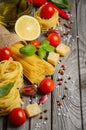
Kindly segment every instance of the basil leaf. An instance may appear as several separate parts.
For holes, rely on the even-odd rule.
[[[45,50],[51,52],[49,51],[54,51],[56,49],[52,46],[51,46],[49,41],[47,40],[43,40],[45,41],[42,41],[40,48],[43,48]]]
[[[39,46],[38,54],[41,59],[45,58],[47,54],[47,52],[55,51],[55,48],[52,46],[51,46],[49,41],[47,40],[43,40],[45,41],[42,41],[40,48]]]
[[[46,50],[45,50],[42,48],[41,47],[38,51],[38,56],[39,54],[40,59],[42,59],[46,57]]]
[[[48,44],[49,46],[50,42],[48,40],[44,40],[44,42],[43,40],[40,46],[38,46],[39,50],[41,48],[46,48]]]
[[[49,45],[45,46],[42,48],[49,52],[55,51],[55,48],[53,46]]]
[[[51,2],[52,2],[61,8],[69,8],[70,7],[69,0],[51,0]]]
[[[35,54],[36,50],[36,47],[32,45],[28,44],[30,45],[27,45],[23,47],[22,47],[19,49],[20,53],[24,54],[25,55],[30,56],[34,54]]]
[[[10,91],[14,85],[14,83],[8,83],[8,84],[1,86],[0,87],[0,97],[6,96]]]
[[[51,43],[47,40],[43,40],[45,41],[42,41],[41,45],[42,47],[50,44]]]

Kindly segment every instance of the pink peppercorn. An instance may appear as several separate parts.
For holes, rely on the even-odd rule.
[[[62,84],[62,82],[60,82],[57,84],[61,86]]]

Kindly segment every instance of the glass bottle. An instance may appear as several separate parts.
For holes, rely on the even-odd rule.
[[[30,15],[30,14],[32,10],[32,4],[28,2],[26,1],[28,0],[0,0],[0,24],[4,25],[6,28],[11,29],[14,27],[16,21],[20,16],[25,15]]]

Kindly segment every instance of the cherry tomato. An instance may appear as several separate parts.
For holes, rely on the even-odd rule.
[[[42,7],[40,14],[41,17],[47,19],[51,18],[54,14],[55,10],[51,4],[47,2],[48,3],[44,3],[46,4]]]
[[[11,56],[12,58],[12,52],[10,48],[6,47],[2,48],[0,50],[0,60],[8,60]]]
[[[50,41],[50,45],[51,45],[55,47],[59,45],[61,40],[60,36],[58,35],[60,34],[55,33],[51,33],[49,34],[47,39]]]
[[[46,0],[33,0],[33,5],[36,6],[42,6],[44,4],[46,4],[44,3],[48,1]],[[32,3],[32,0],[28,0],[28,2]]]
[[[37,47],[38,46],[42,43],[41,42],[37,40],[34,40],[29,43]]]
[[[21,108],[14,108],[9,114],[9,119],[12,124],[16,126],[20,126],[21,125],[24,123],[25,123],[26,119],[26,116],[24,110]]]
[[[52,92],[55,86],[54,81],[48,78],[43,79],[40,83],[39,88],[44,94],[48,94],[48,93]]]

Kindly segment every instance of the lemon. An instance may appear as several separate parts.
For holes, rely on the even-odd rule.
[[[23,40],[30,41],[34,40],[40,36],[40,31],[41,33],[40,29],[41,31],[40,26],[39,22],[32,16],[24,15],[19,18],[18,19],[15,24],[15,31],[19,37],[23,39]]]

